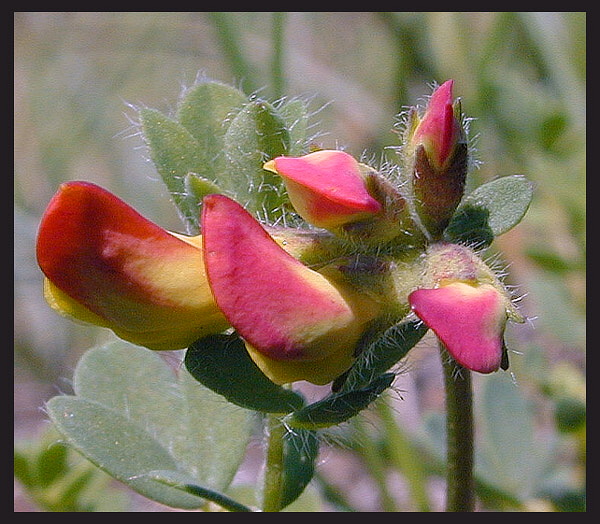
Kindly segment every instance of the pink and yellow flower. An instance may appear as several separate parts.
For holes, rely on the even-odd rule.
[[[331,150],[322,150],[300,157],[278,157],[266,163],[264,169],[274,172],[283,178],[291,203],[300,216],[313,225],[327,229],[335,229],[343,225],[368,218],[381,212],[383,206],[369,193],[367,180],[358,162],[351,156],[343,151]]]
[[[62,185],[49,204],[41,221],[37,242],[37,260],[46,278],[44,284],[46,300],[55,310],[72,318],[112,329],[120,338],[156,350],[184,348],[202,336],[220,332],[228,326],[227,321],[216,306],[206,278],[202,252],[197,238],[188,238],[168,232],[145,218],[113,194],[93,184],[82,182],[70,182]]]
[[[351,238],[353,241],[371,245],[405,237],[414,233],[414,224],[403,196],[397,188],[372,168],[355,160],[351,155],[339,150],[321,150],[299,157],[277,157],[264,164],[263,168],[282,177],[291,203],[298,214],[311,225],[326,229],[339,236]]]
[[[244,339],[251,356],[267,376],[277,383],[292,382],[310,376],[311,381],[320,384],[327,383],[348,369],[353,361],[355,348],[369,324],[380,312],[379,304],[354,290],[334,266],[318,271],[311,270],[281,248],[268,234],[261,225],[236,202],[222,195],[205,196],[202,218],[205,263],[209,282],[219,308]]]
[[[431,246],[428,251],[425,273],[422,286],[409,294],[408,300],[412,310],[434,332],[457,363],[468,369],[482,373],[497,371],[501,366],[504,348],[504,333],[507,319],[522,323],[523,319],[511,301],[510,296],[502,284],[489,268],[468,247],[452,244],[440,243]]]

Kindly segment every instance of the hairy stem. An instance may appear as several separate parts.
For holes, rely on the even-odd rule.
[[[453,360],[449,359],[444,347],[440,342],[445,381],[446,401],[447,479],[447,489],[446,512],[473,512],[475,503],[473,475],[474,455],[474,434],[471,372],[461,367]]]
[[[280,512],[282,503],[282,491],[284,468],[284,446],[285,428],[280,419],[269,413],[266,417],[266,437],[267,443],[266,458],[263,489],[263,501],[262,508],[264,512]]]

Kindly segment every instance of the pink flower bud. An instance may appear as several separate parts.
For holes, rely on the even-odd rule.
[[[449,80],[436,89],[432,95],[424,115],[419,119],[415,109],[412,114],[411,131],[408,137],[407,158],[407,169],[411,172],[410,182],[415,207],[421,221],[432,237],[439,238],[447,225],[463,196],[468,164],[468,149],[460,119],[461,115],[458,106],[454,104],[452,91],[453,81]]]
[[[441,170],[449,160],[461,136],[461,124],[455,115],[453,103],[453,80],[448,80],[434,91],[429,101],[426,111],[415,130],[411,140],[414,147],[423,146],[429,161],[436,170]]]
[[[354,158],[343,151],[331,150],[322,150],[300,157],[278,157],[266,163],[264,169],[274,172],[283,178],[291,202],[297,212],[308,222],[318,227],[332,229],[373,216],[382,210],[382,206],[369,192],[367,182],[358,162]]]

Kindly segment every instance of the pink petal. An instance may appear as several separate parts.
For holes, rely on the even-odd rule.
[[[444,165],[454,146],[458,135],[458,123],[454,115],[453,102],[453,80],[448,80],[434,91],[430,99],[424,116],[415,132],[413,140],[415,144],[423,143],[427,152],[438,168]]]
[[[223,195],[210,195],[204,198],[202,221],[205,263],[210,284],[218,306],[232,325],[249,344],[267,357],[277,360],[319,360],[339,350],[340,345],[348,346],[347,351],[351,352],[366,320],[356,313],[343,292],[331,283],[329,279],[305,266],[282,249],[256,220],[237,203]]]
[[[268,163],[263,167],[278,174],[284,178],[289,197],[295,209],[305,220],[319,227],[334,228],[349,222],[358,220],[380,212],[382,208],[381,204],[371,196],[357,161],[353,157],[342,151],[325,150],[315,152],[302,157],[278,157]]]
[[[413,310],[436,334],[453,358],[465,368],[482,373],[489,373],[499,369],[501,361],[504,329],[507,317],[504,297],[492,286],[487,284],[475,286],[462,282],[456,282],[434,289],[419,289],[409,294],[409,302]]]

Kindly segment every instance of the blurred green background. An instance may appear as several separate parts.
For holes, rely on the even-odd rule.
[[[527,448],[545,456],[538,474],[482,497],[481,508],[546,511],[581,511],[585,504],[585,257],[586,13],[552,12],[414,12],[166,13],[14,12],[14,41],[15,407],[15,442],[29,458],[46,448],[44,402],[58,393],[69,393],[72,370],[83,350],[112,336],[104,330],[76,325],[55,315],[42,300],[42,275],[35,264],[34,248],[37,225],[44,209],[60,182],[79,179],[95,182],[116,193],[147,217],[174,231],[183,228],[139,136],[135,109],[143,106],[173,112],[182,89],[202,77],[223,81],[273,101],[285,96],[309,99],[316,142],[323,147],[341,147],[357,157],[364,153],[377,161],[393,160],[397,137],[392,130],[403,107],[421,102],[433,83],[453,79],[465,113],[472,118],[471,129],[481,166],[471,174],[472,187],[501,175],[522,173],[535,183],[535,199],[523,223],[495,241],[489,255],[508,271],[507,281],[523,297],[520,304],[530,323],[510,326],[506,335],[512,355],[508,392],[527,413],[527,431],[521,435],[512,413],[499,414],[498,424],[510,429],[499,445],[528,457]],[[366,415],[333,435],[325,449],[316,481],[319,508],[326,511],[399,511],[415,509],[415,496],[406,496],[408,471],[376,462],[377,450],[392,453],[401,438],[380,430]],[[439,361],[434,342],[426,340],[410,357],[406,372],[399,375],[392,411],[397,425],[432,465],[435,461],[424,442],[432,439],[431,421],[444,410]],[[15,484],[15,511],[51,511],[47,493],[20,478]],[[433,466],[426,471],[427,509],[443,509],[440,469]],[[119,504],[131,511],[167,511],[120,489]],[[490,438],[488,401],[481,409],[482,450]],[[482,399],[491,398],[486,377],[474,377]],[[252,477],[252,446],[245,469]],[[488,464],[489,478],[496,471]]]

